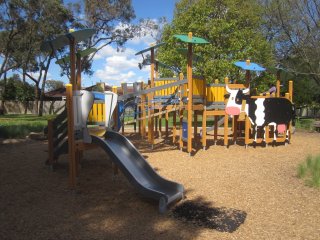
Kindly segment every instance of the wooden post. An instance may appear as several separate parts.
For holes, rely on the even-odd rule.
[[[228,116],[229,118],[228,114],[225,113],[224,118],[224,146],[228,146]],[[226,86],[229,82],[229,81],[228,77],[224,77],[226,78],[224,79]],[[227,104],[227,100],[225,98],[224,104],[225,102],[225,106]]]
[[[192,83],[193,85],[192,76],[192,43],[188,43],[188,52],[187,67],[188,91],[188,95],[187,114],[188,132],[187,147],[187,151],[191,156],[192,148],[192,115],[193,95],[193,88]],[[187,38],[192,39],[192,34],[190,31]]]
[[[76,70],[77,68],[76,77],[76,88],[77,90],[81,90],[81,70],[82,72],[81,63],[81,57],[80,55],[76,55]]]
[[[148,139],[152,146],[153,146],[154,142],[154,116],[153,118],[154,111],[152,108],[153,93],[151,92],[148,96],[148,117],[149,115],[148,122]],[[151,47],[150,52],[151,50],[151,54],[150,58],[151,60],[151,64],[150,69],[151,67],[150,82],[151,88],[154,88],[154,78],[155,70],[154,57],[154,47]]]
[[[142,119],[142,125],[141,132],[142,138],[145,138],[146,132],[146,110],[145,108],[146,96],[144,93],[141,97],[141,108],[143,121]]]
[[[117,105],[113,113],[114,127],[117,132],[118,130],[118,117],[119,111],[118,113],[118,108]],[[117,86],[113,86],[112,88],[112,92],[116,94],[117,94],[117,88],[118,90]]]
[[[246,87],[249,87],[250,85],[250,81],[251,77],[250,70],[246,70]],[[246,60],[246,65],[250,65],[250,60]]]
[[[179,140],[179,144],[181,150],[183,147],[183,119],[184,111],[180,109],[179,112],[180,127],[179,134],[180,135]]]
[[[173,144],[177,143],[176,142],[176,111],[174,111],[173,114],[173,126],[172,130]]]
[[[280,76],[281,70],[278,70],[277,73],[276,90],[276,97],[280,97]]]
[[[250,142],[250,138],[249,134],[250,126],[251,124],[248,116],[246,116],[245,123],[245,142],[246,148]]]
[[[159,138],[163,137],[162,136],[162,116],[160,113],[158,120],[159,127],[158,125],[159,131]]]
[[[169,133],[168,135],[169,125],[169,114],[167,111],[165,114],[165,126],[166,138],[168,138],[168,137]]]
[[[70,38],[69,40],[70,48],[70,83],[72,84],[73,90],[75,90],[77,89],[76,78],[76,61],[75,56],[76,58],[75,49],[75,40],[74,38]]]
[[[217,142],[218,128],[218,118],[219,120],[218,116],[214,116],[214,142],[215,146]]]
[[[76,151],[75,147],[74,128],[74,122],[73,101],[73,85],[71,84],[66,84],[66,97],[67,109],[68,129],[68,145],[69,165],[69,185],[71,188],[75,188],[76,184]]]
[[[205,151],[206,147],[206,139],[207,141],[206,137],[207,139],[206,127],[207,113],[206,106],[204,106],[204,108],[202,116],[202,146]]]
[[[225,114],[224,123],[224,146],[228,146],[228,141],[229,143],[228,138],[228,116],[229,115]]]
[[[194,141],[197,141],[197,129],[198,119],[198,115],[197,111],[194,111],[194,134],[193,132],[194,136]]]
[[[150,109],[152,109],[151,98],[152,100],[152,95],[150,92],[148,95],[148,140],[151,145],[155,144],[154,143],[154,133],[153,128],[154,130],[153,118],[154,120],[153,115],[154,111]]]
[[[293,82],[291,79],[289,82],[288,92],[289,90],[289,99],[292,103],[293,99]]]

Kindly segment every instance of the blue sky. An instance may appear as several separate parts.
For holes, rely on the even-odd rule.
[[[141,38],[136,38],[128,41],[125,46],[125,50],[122,52],[117,52],[116,47],[111,45],[109,45],[97,53],[93,61],[93,69],[94,73],[92,76],[82,75],[82,86],[90,86],[98,82],[104,82],[109,85],[115,85],[120,86],[121,82],[147,81],[150,75],[150,67],[146,67],[141,70],[138,67],[138,63],[142,61],[142,56],[135,56],[135,53],[148,47],[156,40],[149,34]],[[164,16],[169,22],[172,20],[175,4],[179,0],[133,0],[132,2],[136,16],[136,20],[143,18],[157,19]],[[61,80],[68,83],[67,77],[61,77],[59,66],[52,64],[49,70],[49,79]]]

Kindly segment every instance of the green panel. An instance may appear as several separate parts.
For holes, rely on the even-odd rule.
[[[80,57],[84,57],[89,55],[97,51],[97,49],[95,48],[89,48],[81,51],[79,51],[76,53],[80,55]]]
[[[70,61],[70,56],[66,56],[60,59],[55,62],[57,64],[63,64],[71,62]]]
[[[78,31],[61,35],[58,35],[55,39],[46,41],[41,44],[40,49],[41,51],[45,51],[47,52],[52,50],[56,50],[61,48],[67,45],[69,45],[69,39],[74,38],[75,42],[79,42],[87,39],[93,35],[96,31],[95,29],[84,29]]]
[[[82,30],[77,31],[69,33],[68,33],[65,35],[69,38],[70,35],[74,38],[76,42],[84,41],[85,40],[89,38],[96,33],[96,30],[94,29],[84,29]]]
[[[55,38],[55,39],[43,42],[40,47],[40,50],[46,52],[50,52],[50,51],[59,49],[67,45],[69,45],[69,39],[64,35],[60,35]]]
[[[164,43],[160,43],[156,45],[150,47],[146,49],[140,51],[135,54],[136,55],[142,54],[142,53],[150,51],[152,48],[155,49],[167,43],[162,42]]]
[[[202,38],[196,37],[192,37],[191,39],[187,36],[189,35],[174,35],[174,37],[179,39],[180,40],[184,42],[195,44],[208,44],[209,42]]]
[[[95,48],[90,48],[80,51],[77,52],[77,55],[80,55],[80,57],[84,57],[89,55],[97,51],[97,49]],[[57,64],[62,64],[70,62],[70,56],[66,56],[60,59],[55,62]]]

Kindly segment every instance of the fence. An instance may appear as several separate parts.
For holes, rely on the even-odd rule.
[[[31,114],[37,114],[36,110],[35,101],[31,101],[27,102],[27,104],[17,101],[5,101],[4,106],[4,113],[7,114],[26,114],[24,113]],[[65,105],[65,101],[45,101],[44,104],[43,110],[43,114],[47,114],[60,113],[60,112]],[[0,106],[2,105],[2,101],[0,101]]]

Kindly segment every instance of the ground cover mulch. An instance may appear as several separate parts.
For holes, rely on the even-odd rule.
[[[160,175],[166,178],[183,184],[186,190],[186,198],[175,205],[165,214],[158,214],[158,203],[142,197],[130,184],[122,174],[114,176],[110,159],[102,150],[96,149],[85,152],[81,167],[77,190],[72,192],[68,187],[68,165],[67,156],[62,156],[54,172],[44,164],[47,158],[47,141],[25,140],[0,141],[0,239],[216,239],[320,239],[320,190],[306,186],[302,180],[296,177],[297,165],[305,160],[308,154],[320,154],[320,133],[296,132],[293,136],[292,143],[287,146],[245,148],[239,145],[233,145],[228,148],[211,145],[206,151],[199,149],[193,157],[177,149],[171,144],[159,140],[152,150],[146,142],[129,134],[127,135],[139,149],[142,154]]]

